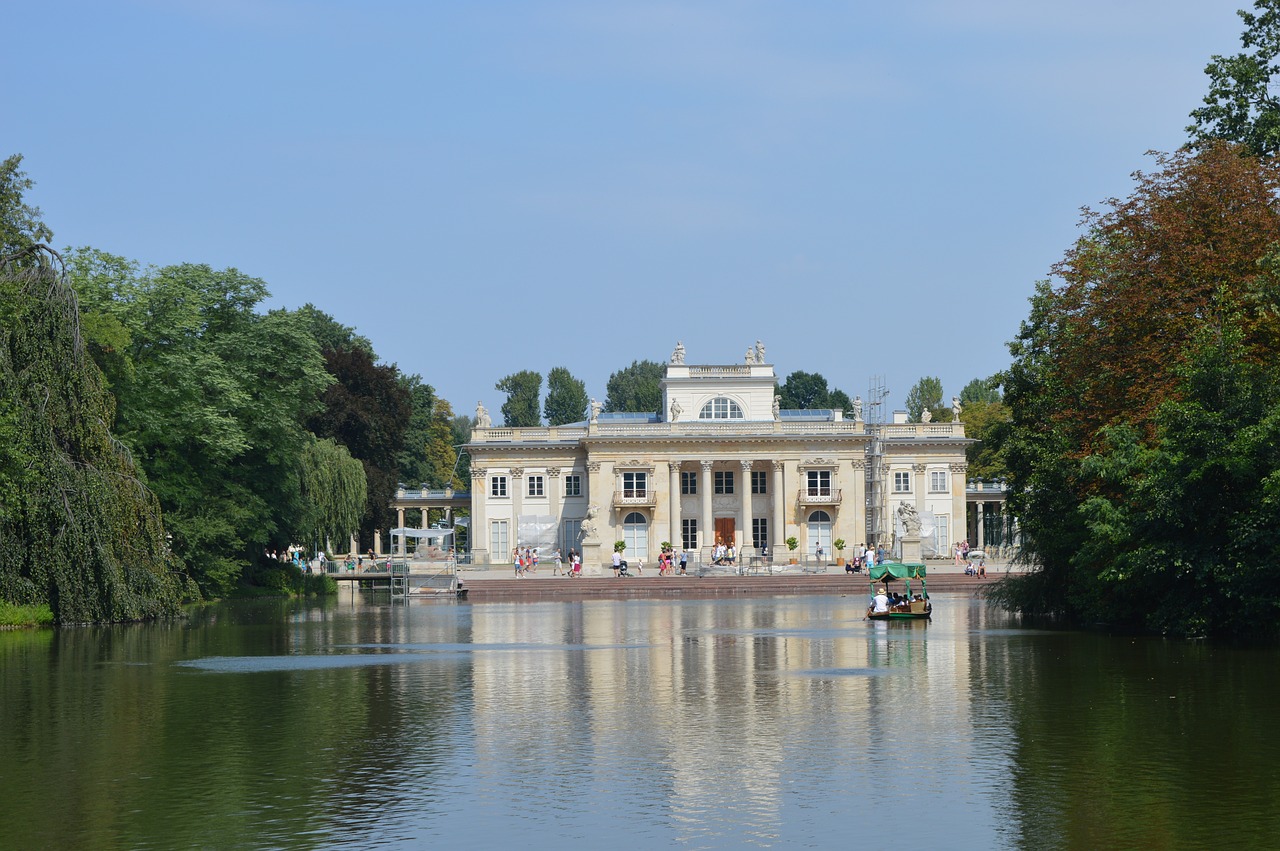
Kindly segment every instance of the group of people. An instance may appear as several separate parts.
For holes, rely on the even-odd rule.
[[[667,547],[661,550],[658,561],[658,572],[660,576],[671,575],[675,572],[677,561],[673,547]],[[687,552],[682,550],[678,559],[679,575],[687,575]]]
[[[883,544],[873,547],[869,547],[864,544],[860,544],[856,547],[854,558],[846,563],[846,573],[856,573],[870,568],[873,564],[883,564],[887,554]]]
[[[524,578],[529,575],[536,574],[540,559],[540,549],[536,547],[516,547],[513,551],[513,561],[516,578]],[[582,573],[582,557],[576,550],[570,549],[567,566],[561,550],[557,547],[552,553],[551,557],[553,564],[553,576],[580,577]]]
[[[888,593],[885,587],[881,586],[876,588],[876,592],[871,601],[871,608],[874,613],[884,613],[902,608],[909,610],[912,601],[919,601],[925,599],[919,592],[912,596],[903,595],[896,592]]]
[[[736,549],[732,543],[726,545],[718,539],[717,540],[712,552],[712,565],[732,565],[736,564]]]

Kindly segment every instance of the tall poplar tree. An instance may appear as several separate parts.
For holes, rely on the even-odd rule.
[[[544,413],[549,425],[556,426],[579,421],[585,418],[589,401],[584,382],[574,378],[566,367],[555,367],[548,373],[547,380],[548,389],[544,407]]]
[[[496,383],[495,388],[507,394],[507,398],[501,407],[504,423],[507,427],[535,427],[541,424],[539,408],[542,379],[541,374],[534,371],[524,370],[507,376]]]

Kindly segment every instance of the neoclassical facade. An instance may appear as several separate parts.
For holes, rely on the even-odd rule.
[[[654,560],[663,541],[702,556],[718,541],[733,544],[744,558],[762,557],[781,562],[788,560],[787,537],[797,538],[797,554],[813,555],[819,546],[832,557],[834,540],[844,539],[849,553],[861,542],[891,541],[894,507],[906,500],[926,518],[934,547],[943,553],[965,534],[965,439],[962,422],[868,424],[856,402],[853,421],[831,410],[780,411],[774,394],[776,375],[760,344],[748,350],[744,364],[686,365],[683,346],[678,344],[661,383],[663,414],[603,413],[594,401],[588,421],[559,427],[494,428],[481,407],[470,445],[472,559],[476,562],[507,562],[516,545],[580,550],[588,566],[608,561],[615,541],[626,541],[628,559]]]

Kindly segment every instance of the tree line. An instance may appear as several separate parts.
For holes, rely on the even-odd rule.
[[[1023,553],[1034,572],[1003,584],[996,598],[1020,611],[1057,613],[1074,623],[1104,623],[1174,635],[1273,636],[1280,627],[1280,571],[1276,530],[1280,504],[1280,161],[1280,107],[1270,82],[1280,67],[1280,0],[1257,0],[1253,12],[1242,12],[1244,53],[1213,57],[1205,69],[1211,83],[1203,106],[1193,111],[1187,146],[1171,154],[1155,154],[1155,171],[1135,173],[1131,192],[1086,212],[1082,234],[1034,291],[1029,315],[1011,344],[1012,364],[1000,379],[1012,419],[996,431],[1013,490],[1011,505],[1020,520]]]
[[[394,524],[390,503],[399,481],[461,488],[468,475],[454,448],[469,438],[471,418],[459,416],[421,377],[380,361],[369,340],[309,303],[296,310],[262,310],[267,283],[239,271],[192,263],[152,267],[91,247],[58,254],[41,247],[53,238],[39,211],[24,200],[31,185],[16,154],[0,163],[0,317],[3,327],[0,376],[0,599],[16,603],[49,603],[60,622],[125,620],[171,613],[178,600],[224,596],[265,567],[262,554],[298,543],[313,549],[329,540],[344,548],[349,534],[370,547],[374,531]]]

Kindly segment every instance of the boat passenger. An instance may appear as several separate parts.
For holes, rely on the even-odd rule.
[[[883,613],[889,611],[889,600],[884,587],[878,587],[873,606],[874,612],[879,613]]]

